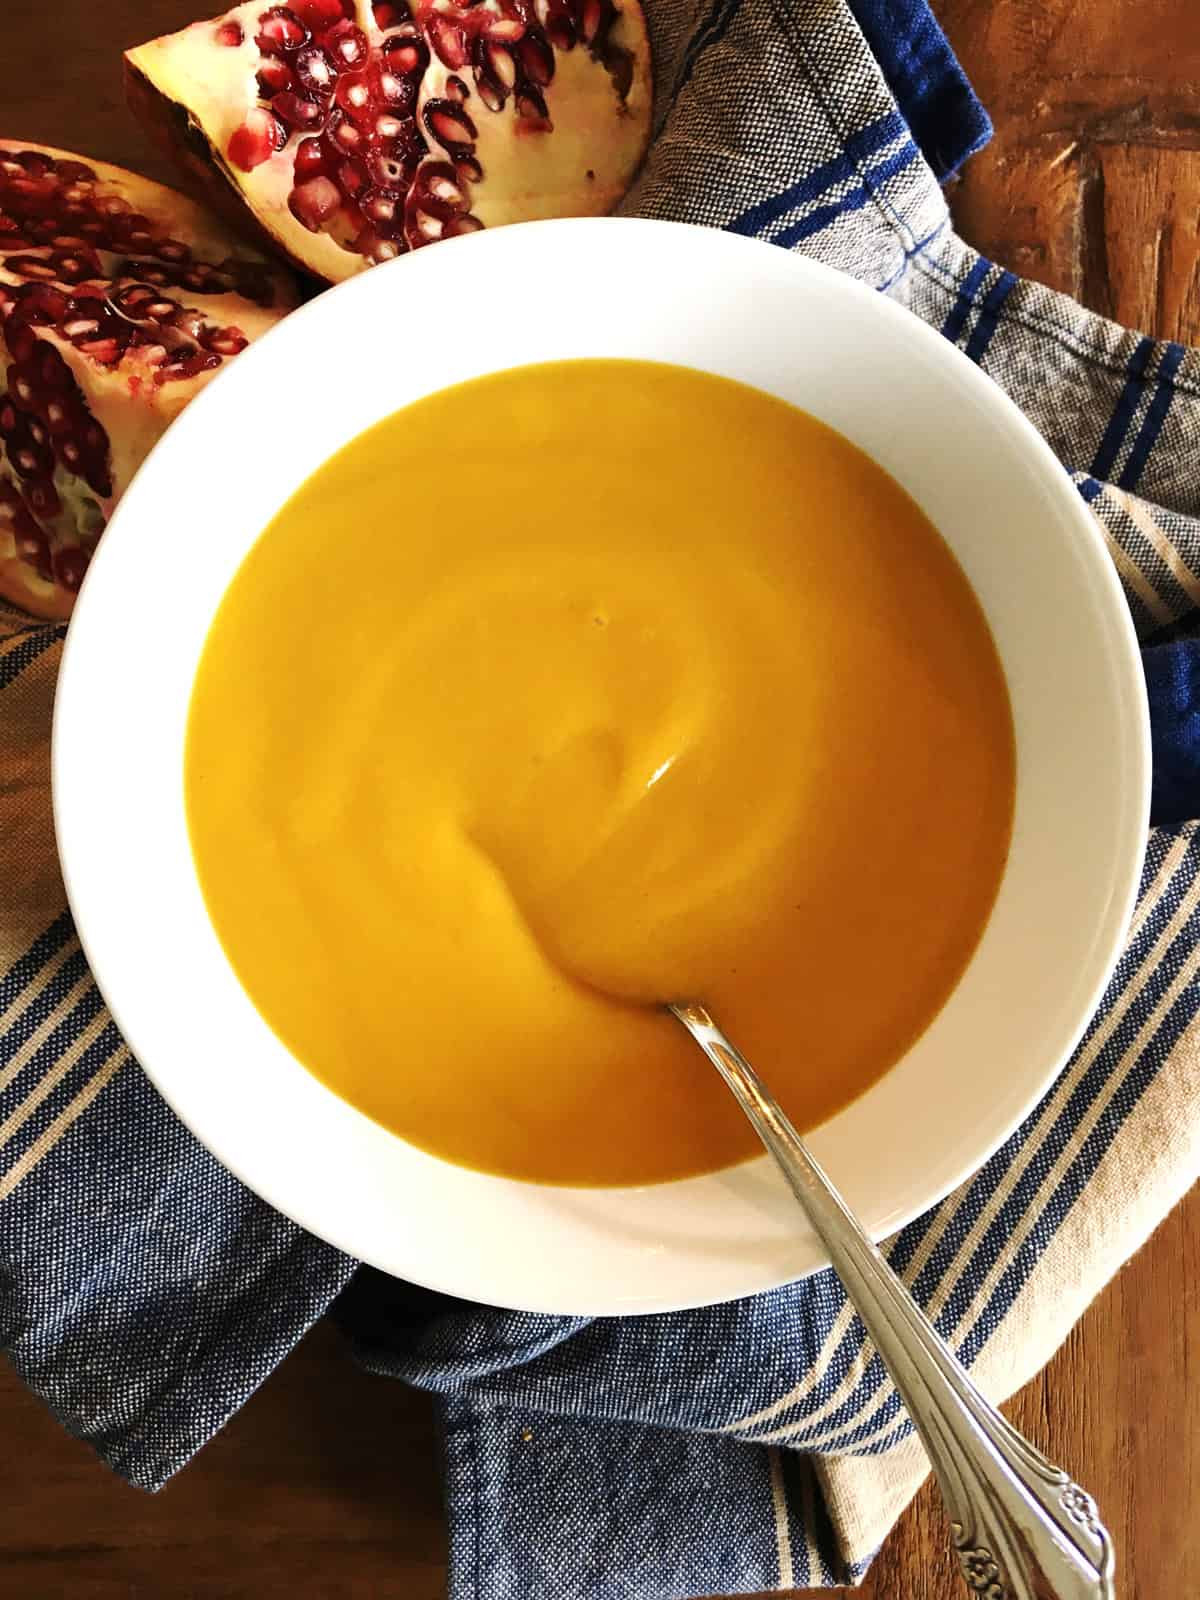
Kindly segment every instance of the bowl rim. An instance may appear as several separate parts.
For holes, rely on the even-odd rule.
[[[434,256],[449,272],[451,247],[465,263],[471,250],[486,272],[485,252],[539,255],[539,241],[555,236],[585,253],[598,232],[632,241],[663,233],[690,238],[688,249],[731,253],[731,260],[770,257],[796,276],[798,297],[806,279],[865,307],[965,384],[1013,437],[1075,528],[1105,608],[1112,669],[1119,684],[1112,711],[1121,733],[1119,755],[1131,821],[1124,855],[1107,863],[1109,890],[1103,926],[1095,929],[1090,954],[1093,978],[1064,1047],[1049,1061],[1018,1109],[992,1121],[953,1172],[870,1230],[877,1238],[891,1233],[937,1203],[976,1172],[1041,1100],[1085,1030],[1118,959],[1138,890],[1149,814],[1150,770],[1149,724],[1139,650],[1129,610],[1099,529],[1045,439],[1009,397],[957,348],[906,308],[825,264],[758,241],[700,225],[608,217],[538,221],[443,241]],[[343,1228],[332,1227],[293,1194],[285,1195],[230,1150],[210,1125],[199,1127],[168,1066],[138,1048],[143,1029],[136,995],[114,992],[99,910],[79,881],[84,843],[82,785],[75,769],[80,717],[86,712],[99,607],[113,605],[105,575],[128,540],[147,537],[140,472],[117,508],[79,598],[64,648],[55,703],[51,758],[54,819],[63,877],[80,944],[119,1030],[169,1106],[212,1153],[250,1189],[297,1224],[345,1252],[441,1292],[478,1299],[459,1272],[425,1268],[418,1273],[363,1249]],[[273,351],[306,336],[312,326],[375,285],[430,258],[423,251],[339,284],[295,311],[258,340],[189,404],[155,447],[147,464],[183,453],[192,431],[221,406],[228,382],[241,370],[243,385],[268,372]],[[495,1301],[529,1311],[574,1315],[605,1315],[685,1309],[777,1287],[829,1264],[819,1246],[799,1269],[765,1275],[754,1269],[720,1294],[669,1292],[626,1299],[601,1293],[589,1304],[562,1299],[554,1290]],[[730,1172],[763,1167],[769,1159],[763,1155]]]

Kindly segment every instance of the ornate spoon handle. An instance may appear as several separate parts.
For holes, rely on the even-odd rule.
[[[954,1542],[968,1590],[980,1600],[1114,1600],[1112,1544],[1090,1496],[1016,1432],[982,1395],[858,1223],[758,1075],[700,1004],[686,1003],[670,1008],[714,1063],[779,1166],[824,1246],[891,1376],[926,1447],[952,1523]]]

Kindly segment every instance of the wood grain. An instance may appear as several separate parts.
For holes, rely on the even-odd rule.
[[[0,1600],[441,1600],[446,1588],[433,1422],[425,1399],[353,1369],[329,1326],[317,1329],[178,1481],[151,1499],[118,1483],[57,1426],[8,1371],[0,1371]],[[959,54],[994,116],[997,138],[954,188],[953,203],[961,231],[987,254],[1150,332],[1186,340],[1200,339],[1200,29],[1191,0],[935,0]],[[1060,1353],[1007,1409],[1019,1427],[1094,1490],[1118,1543],[1120,1594],[1146,1600],[1191,1595],[1200,1558],[1200,1386],[1188,1378],[1200,1370],[1200,1193],[1193,1193],[1088,1312]],[[196,0],[7,0],[2,131],[121,162],[169,180],[168,163],[148,148],[122,105],[119,49],[194,20]],[[866,1600],[962,1600],[935,1495],[927,1486],[887,1543],[860,1595]]]
[[[390,1600],[439,1600],[444,1591],[445,1542],[432,1417],[426,1398],[393,1382],[368,1376],[350,1364],[331,1323],[318,1326],[190,1468],[155,1497],[127,1487],[100,1466],[90,1449],[64,1434],[6,1367],[0,1370],[0,1592],[3,1600],[277,1600]]]

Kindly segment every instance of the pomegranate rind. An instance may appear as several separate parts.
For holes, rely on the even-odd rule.
[[[76,550],[88,556],[125,487],[168,425],[221,368],[163,384],[145,346],[131,346],[116,365],[107,368],[88,357],[50,325],[35,329],[38,340],[56,350],[82,392],[89,413],[108,435],[111,494],[100,494],[57,460],[52,481],[63,507],[46,530],[57,557]],[[242,261],[258,270],[271,305],[261,305],[236,292],[191,296],[186,289],[164,289],[162,294],[196,305],[209,325],[237,328],[250,343],[298,305],[297,285],[291,274],[225,229],[207,210],[185,195],[112,164],[32,141],[0,139],[0,160],[30,151],[52,160],[82,163],[96,175],[95,196],[117,196],[164,234],[188,248],[197,262]],[[73,609],[75,593],[54,577],[48,577],[20,555],[0,505],[0,598],[40,618],[66,620]],[[0,240],[0,291],[25,287],[28,278],[4,264],[10,256],[44,253],[38,244],[11,246]],[[24,493],[22,481],[0,439],[0,498],[13,486]],[[4,337],[4,319],[0,311],[0,393],[4,393],[11,356]]]
[[[470,212],[475,225],[495,226],[550,217],[599,215],[610,211],[627,190],[645,154],[650,130],[653,96],[650,45],[639,0],[624,0],[607,38],[628,61],[628,82],[621,93],[610,70],[582,44],[554,53],[554,76],[543,91],[551,129],[546,132],[519,116],[512,95],[494,112],[473,92],[466,106],[477,132],[473,154],[484,176],[470,185]],[[327,282],[343,281],[375,263],[353,246],[352,229],[309,231],[288,205],[296,181],[293,161],[302,133],[290,132],[283,148],[247,171],[229,156],[231,144],[260,100],[257,75],[264,58],[256,42],[266,5],[250,0],[223,14],[128,51],[125,58],[129,104],[159,140],[172,146],[186,174],[209,190],[237,197],[264,236],[293,262]],[[432,49],[417,92],[417,123],[424,132],[426,107],[454,96],[447,86],[456,73]],[[377,26],[370,0],[351,0],[357,21],[375,54],[389,32]],[[412,10],[424,27],[447,15],[453,0],[415,0]],[[484,0],[469,11],[476,28],[485,15],[501,18],[500,0]],[[428,162],[446,162],[447,154],[431,137]],[[242,35],[239,45],[223,44],[235,27]],[[457,76],[470,82],[470,69],[458,67]]]

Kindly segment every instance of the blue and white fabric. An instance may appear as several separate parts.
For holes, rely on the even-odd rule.
[[[152,1490],[185,1464],[330,1306],[369,1367],[431,1390],[444,1423],[452,1600],[671,1600],[857,1581],[927,1467],[896,1394],[830,1272],[770,1294],[684,1315],[595,1321],[522,1316],[446,1300],[361,1269],[251,1197],[178,1123],[131,1059],[89,975],[66,910],[51,839],[47,740],[61,629],[8,620],[0,642],[0,1346],[65,1425],[132,1481]],[[1077,1053],[1045,1100],[974,1179],[888,1243],[889,1256],[989,1393],[1002,1399],[1041,1367],[1092,1298],[1200,1172],[1200,827],[1193,821],[1200,717],[1194,635],[1200,591],[1200,352],[1126,331],[981,257],[955,236],[938,182],[987,134],[987,124],[921,0],[648,0],[659,84],[655,145],[625,209],[731,229],[816,256],[876,287],[939,328],[1015,398],[1048,439],[1102,527],[1147,654],[1162,761],[1140,899],[1123,959]]]

